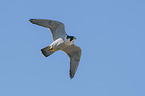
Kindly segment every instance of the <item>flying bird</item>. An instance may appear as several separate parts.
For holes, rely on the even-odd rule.
[[[69,56],[70,60],[70,69],[69,74],[71,79],[73,78],[75,74],[78,67],[81,55],[81,48],[77,46],[74,44],[74,40],[77,39],[73,36],[70,36],[66,34],[65,29],[65,28],[64,24],[58,21],[53,20],[41,19],[30,19],[29,21],[34,24],[48,28],[49,28],[52,34],[53,38],[54,41],[48,46],[42,49],[41,48],[41,53],[46,57],[50,56],[50,55],[59,50],[62,50],[63,51]]]

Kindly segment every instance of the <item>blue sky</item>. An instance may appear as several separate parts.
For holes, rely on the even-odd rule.
[[[0,2],[0,13],[1,11],[0,20],[1,27],[0,30],[0,42],[1,46],[0,48],[1,52],[0,57],[0,96],[70,96],[138,96],[145,96],[145,0],[71,0],[73,1],[65,0],[4,0]],[[65,24],[67,34],[73,35],[77,38],[75,44],[82,48],[82,55],[80,63],[78,69],[74,78],[70,81],[69,74],[69,59],[65,53],[59,51],[47,58],[43,57],[39,50],[49,45],[52,41],[52,37],[50,31],[46,28],[45,28],[31,24],[28,20],[34,18],[51,19],[60,21]]]

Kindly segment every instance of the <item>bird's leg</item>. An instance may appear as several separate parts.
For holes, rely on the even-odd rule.
[[[51,51],[53,48],[52,44],[49,48]]]

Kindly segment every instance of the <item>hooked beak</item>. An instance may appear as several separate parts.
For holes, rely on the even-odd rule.
[[[77,38],[73,37],[74,40]]]

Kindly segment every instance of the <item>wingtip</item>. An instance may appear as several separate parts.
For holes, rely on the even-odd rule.
[[[70,79],[73,79],[74,75],[73,73],[72,75],[70,71],[70,75],[69,73],[70,77]]]
[[[72,78],[74,77],[70,77],[70,80],[74,79]]]
[[[29,19],[30,23],[33,19]]]
[[[33,23],[35,19],[31,19],[29,20],[32,24]]]

